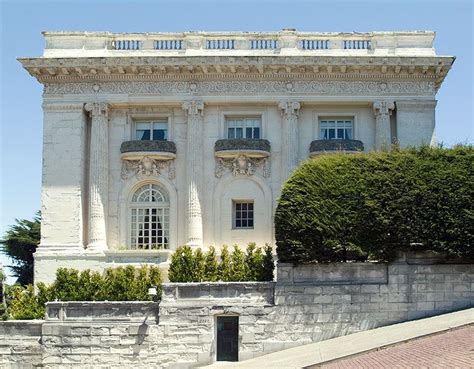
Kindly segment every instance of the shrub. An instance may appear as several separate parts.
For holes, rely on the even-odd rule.
[[[457,257],[473,258],[474,218],[473,198],[474,194],[474,184],[473,171],[474,151],[472,147],[461,146],[450,149],[424,147],[398,151],[351,155],[337,154],[322,156],[317,159],[308,161],[295,171],[291,178],[284,185],[275,216],[275,228],[279,261],[296,263],[307,262],[322,262],[375,259],[382,261],[391,261],[400,250],[433,250]]]
[[[233,251],[231,255],[231,265],[229,279],[226,281],[246,281],[247,271],[245,260],[245,254],[239,249],[237,245],[233,245]]]
[[[36,295],[32,284],[24,288],[19,285],[12,286],[7,293],[7,316],[11,319],[40,319],[44,317],[46,302],[58,300],[63,301],[146,301],[151,299],[147,292],[150,287],[157,287],[157,299],[161,296],[162,277],[159,268],[155,266],[142,266],[138,269],[132,266],[105,269],[104,275],[86,270],[80,272],[74,269],[61,268],[57,270],[56,279],[52,284],[47,286],[43,283],[38,283]]]
[[[200,282],[204,280],[205,278],[205,258],[203,253],[201,249],[199,248],[197,249],[196,249],[193,256],[194,260],[193,259],[194,264],[193,273],[193,281]]]
[[[231,274],[232,274],[231,265],[231,258],[228,249],[226,245],[225,244],[222,248],[221,252],[219,268],[219,272],[220,280],[225,281],[229,281],[232,279]]]
[[[171,257],[171,262],[168,275],[171,282],[200,282],[204,281],[213,282],[221,280],[225,282],[232,281],[268,281],[273,280],[273,274],[274,266],[271,246],[266,245],[263,253],[262,249],[256,247],[255,243],[250,243],[245,254],[236,244],[231,254],[225,244],[222,248],[219,263],[214,246],[210,247],[207,253],[204,254],[201,249],[196,249],[193,254],[190,247],[187,246],[179,247]]]
[[[274,271],[275,265],[273,257],[273,250],[271,246],[267,244],[264,249],[265,253],[263,257],[261,270],[261,274],[262,275],[258,276],[258,280],[263,281],[273,281],[274,277]]]
[[[171,282],[192,282],[193,280],[194,259],[192,250],[190,246],[181,246],[176,249],[171,258],[171,261],[168,273],[168,277]]]
[[[219,280],[219,266],[216,255],[215,248],[211,246],[206,254],[205,260],[204,273],[204,280],[207,281],[214,282]]]

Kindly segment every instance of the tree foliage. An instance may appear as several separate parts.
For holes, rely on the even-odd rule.
[[[12,271],[14,276],[17,277],[17,284],[26,285],[33,282],[33,255],[40,240],[40,215],[39,211],[33,219],[34,220],[20,219],[16,219],[16,224],[12,225],[5,233],[3,237],[0,241],[0,250],[8,256],[13,261],[13,265],[8,266]]]
[[[451,256],[473,258],[474,220],[473,198],[474,194],[474,151],[473,147],[459,146],[451,149],[423,147],[418,149],[400,150],[353,155],[336,154],[319,157],[302,165],[284,185],[275,216],[275,228],[279,261],[296,263],[305,262],[323,262],[373,259],[390,262],[400,250],[430,250],[442,252]]]

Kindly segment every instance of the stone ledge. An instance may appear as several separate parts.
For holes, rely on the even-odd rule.
[[[246,304],[273,305],[274,301],[274,282],[203,282],[201,283],[163,283],[162,288],[163,292],[161,306],[167,306],[178,303],[189,301],[195,304],[216,303],[225,305],[230,303],[239,305]]]
[[[65,321],[75,321],[79,322],[84,321],[91,322],[89,321],[100,322],[104,321],[125,322],[141,322],[150,318],[156,318],[158,313],[158,303],[150,301],[83,301],[79,302],[46,302],[46,323],[50,322]]]
[[[277,285],[294,284],[336,285],[341,284],[351,285],[358,284],[388,284],[388,265],[380,263],[344,263],[321,264],[305,264],[293,266],[292,264],[283,263],[279,263],[277,269]]]

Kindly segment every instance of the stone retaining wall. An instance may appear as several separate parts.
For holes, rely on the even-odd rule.
[[[19,360],[28,361],[29,352],[34,353],[30,362],[41,362],[46,368],[93,367],[182,368],[210,363],[216,359],[216,318],[222,315],[239,315],[239,359],[243,360],[282,349],[404,321],[444,313],[474,306],[474,269],[472,264],[431,264],[433,260],[415,258],[399,260],[391,265],[363,263],[291,266],[286,264],[278,265],[278,282],[244,283],[196,283],[192,284],[168,283],[163,286],[163,297],[160,304],[143,302],[48,302],[46,319],[41,332],[19,327],[15,334],[4,334],[1,358],[5,368]],[[0,332],[4,332],[8,324],[40,327],[41,323],[8,322],[0,324]],[[30,347],[25,355],[14,352],[17,342],[23,342],[23,349]]]

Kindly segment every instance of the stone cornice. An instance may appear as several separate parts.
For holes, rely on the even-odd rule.
[[[346,57],[334,56],[264,56],[260,57],[220,56],[188,57],[115,57],[93,58],[25,58],[19,59],[28,72],[42,83],[63,83],[97,81],[127,81],[234,80],[251,79],[256,80],[279,79],[309,80],[318,79],[338,79],[361,80],[378,78],[389,79],[427,79],[435,81],[437,89],[442,82],[454,61],[453,57],[408,57],[350,56]]]

